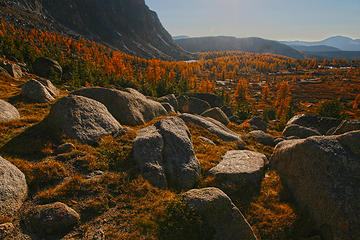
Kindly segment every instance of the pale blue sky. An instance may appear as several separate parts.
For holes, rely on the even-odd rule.
[[[360,38],[360,0],[145,0],[148,6],[153,10],[157,12],[163,25],[172,35],[207,36],[227,35],[241,37],[259,37],[277,40],[321,40],[328,37],[338,35],[348,36],[354,38]]]

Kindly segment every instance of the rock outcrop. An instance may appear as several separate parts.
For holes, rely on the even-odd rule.
[[[210,174],[215,177],[216,186],[232,197],[238,198],[245,205],[258,193],[260,192],[261,184],[263,178],[265,174],[264,166],[267,159],[265,155],[263,154],[247,150],[233,150],[226,153],[220,163],[209,171]]]
[[[215,232],[212,239],[219,240],[253,240],[257,239],[251,227],[240,211],[226,194],[219,189],[215,188],[205,188],[203,189],[193,189],[183,194],[183,198],[189,208],[195,211],[195,213],[199,215],[206,226]]]
[[[94,100],[80,96],[71,95],[58,100],[52,107],[50,113],[44,121],[50,128],[59,134],[65,134],[68,138],[76,139],[84,143],[95,143],[100,137],[118,132],[123,129],[116,119],[112,116],[104,105]]]
[[[123,91],[118,90],[114,89],[104,88],[85,88],[72,92],[73,95],[77,95],[82,96],[93,99],[105,105],[109,111],[121,124],[133,126],[142,125],[156,117],[163,115],[167,115],[167,111],[160,103],[147,98],[136,90],[128,88]]]
[[[175,111],[178,111],[178,102],[176,96],[174,94],[170,94],[159,98],[158,101],[161,103],[168,103],[173,107]]]
[[[20,66],[16,64],[8,63],[1,63],[0,66],[1,67],[6,70],[9,75],[14,78],[17,79],[21,78],[23,75],[23,73]]]
[[[27,195],[27,186],[25,177],[23,173],[11,163],[1,157],[0,158],[0,212],[1,216],[12,216],[22,205]]]
[[[181,115],[178,116],[186,122],[191,122],[200,126],[206,129],[221,139],[225,141],[237,141],[241,140],[241,136],[238,134],[232,131],[225,126],[221,123],[213,119],[195,115],[185,113]]]
[[[54,101],[57,96],[59,95],[59,91],[49,80],[43,79],[37,78],[39,79],[34,79],[30,80],[27,82],[22,86],[21,95],[35,102],[40,103],[45,103],[49,102]]]
[[[191,140],[191,135],[186,125],[180,118],[174,117],[170,117],[161,120],[153,125],[139,131],[136,138],[133,143],[133,152],[134,158],[143,175],[151,184],[160,188],[172,187],[178,189],[189,189],[193,187],[200,178],[200,164],[195,154]]]
[[[181,96],[177,98],[179,107],[178,107],[180,112],[194,114],[199,114],[199,115],[205,111],[211,108],[210,104],[209,103],[205,101],[194,97],[190,97],[185,95],[181,95]]]
[[[216,107],[220,107],[224,105],[224,102],[221,96],[218,96],[214,94],[208,93],[191,92],[187,92],[182,95],[194,98],[200,99],[208,103],[211,107],[212,108]]]
[[[14,106],[9,103],[5,101],[0,99],[0,122],[8,122],[14,120],[20,119],[20,115],[18,111]]]
[[[347,132],[360,130],[360,120],[343,120],[340,125],[336,128],[332,134],[333,135],[338,135],[343,134]]]
[[[246,121],[250,126],[252,129],[257,130],[261,130],[265,132],[266,132],[268,125],[262,118],[258,117],[253,117],[255,118],[252,118]]]
[[[201,116],[206,117],[208,117],[216,120],[220,122],[226,126],[227,125],[231,122],[230,121],[226,114],[225,114],[220,108],[216,107],[207,110],[201,114]]]
[[[55,60],[45,57],[41,57],[37,59],[36,59],[32,66],[33,72],[35,74],[38,76],[48,79],[52,79],[56,77],[56,78],[61,79],[63,70],[59,63]]]
[[[283,130],[282,135],[285,137],[290,137],[305,138],[313,136],[319,136],[321,135],[317,130],[305,127],[295,124],[289,124],[291,125],[287,125],[285,129]]]
[[[64,204],[59,202],[35,207],[29,211],[26,221],[27,221],[27,227],[33,232],[42,237],[60,236],[64,235],[73,229],[80,221],[80,215],[76,211]]]
[[[307,114],[301,114],[295,116],[288,121],[287,125],[295,124],[298,125],[316,130],[322,135],[325,135],[331,128],[336,127],[341,123],[341,120],[335,118],[321,117],[315,115]]]
[[[275,143],[273,137],[266,133],[261,130],[255,130],[257,131],[252,131],[248,134],[249,136],[254,138],[255,141],[260,143],[264,145],[265,146],[270,146],[274,147],[275,145]]]
[[[321,233],[324,240],[342,239],[343,240],[358,239],[360,235],[360,208],[359,204],[360,192],[359,172],[360,170],[360,131],[353,131],[343,135],[329,136],[319,136],[298,140],[285,141],[278,144],[275,149],[271,159],[272,164],[279,174],[283,183],[292,194],[298,205],[301,209],[307,212],[317,228]]]

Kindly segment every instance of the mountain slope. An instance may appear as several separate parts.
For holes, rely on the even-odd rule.
[[[336,37],[331,37],[321,41],[310,42],[302,41],[286,41],[280,42],[291,46],[295,46],[293,45],[302,46],[309,46],[326,45],[328,46],[337,48],[341,50],[348,51],[360,51],[360,39],[354,39],[342,36],[334,36]]]
[[[17,25],[21,24],[24,27],[60,31],[67,34],[80,35],[85,37],[108,45],[112,47],[137,56],[149,58],[153,57],[170,60],[188,59],[192,56],[177,46],[168,32],[163,27],[156,13],[150,10],[145,4],[144,0],[64,0],[60,1],[52,0],[0,0],[0,16]]]
[[[195,38],[181,39],[174,41],[184,49],[190,52],[196,52],[219,51],[242,51],[262,53],[270,53],[282,55],[295,58],[299,58],[303,57],[303,54],[296,50],[284,44],[275,41],[267,40],[259,38],[238,38],[232,37],[221,36],[217,37],[205,37]]]
[[[299,51],[304,52],[333,52],[342,51],[337,48],[324,45],[306,46],[305,46],[299,45],[291,45],[291,47]]]

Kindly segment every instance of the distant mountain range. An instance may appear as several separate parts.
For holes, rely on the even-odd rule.
[[[275,41],[258,38],[240,38],[223,36],[213,37],[198,37],[194,38],[184,35],[182,36],[172,37],[178,45],[187,51],[191,52],[224,51],[242,51],[262,53],[270,53],[282,55],[294,58],[315,57],[320,59],[327,58],[345,58],[349,60],[352,60],[356,58],[360,58],[360,39],[353,39],[346,37],[339,36],[326,39],[322,41],[313,42],[297,41]]]
[[[241,38],[222,36],[216,37],[181,38],[174,41],[181,47],[187,51],[192,52],[227,51],[241,51],[261,53],[270,53],[277,54],[294,58],[300,58],[304,57],[304,54],[293,48],[279,42],[275,41],[252,37],[253,38]]]
[[[360,51],[360,39],[353,39],[348,37],[340,36],[334,36],[336,37],[331,37],[321,41],[310,42],[302,41],[282,41],[280,42],[290,46],[316,46],[323,45],[336,48],[343,51]]]

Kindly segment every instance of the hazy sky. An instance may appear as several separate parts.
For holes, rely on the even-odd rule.
[[[360,0],[145,0],[148,6],[153,10],[157,12],[163,25],[172,35],[207,36],[228,35],[242,37],[260,37],[277,40],[321,40],[328,37],[338,35],[348,36],[354,38],[360,38]]]

